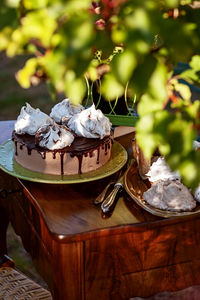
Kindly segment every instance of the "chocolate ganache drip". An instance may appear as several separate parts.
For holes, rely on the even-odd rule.
[[[104,137],[102,140],[98,139],[90,139],[83,137],[75,137],[73,143],[69,146],[62,149],[56,149],[52,150],[41,148],[35,140],[35,137],[27,134],[22,135],[18,135],[14,130],[12,134],[12,139],[15,145],[15,155],[18,155],[18,149],[17,145],[18,143],[21,150],[26,146],[29,156],[34,148],[37,152],[41,155],[43,159],[46,159],[46,153],[51,153],[54,160],[58,154],[60,157],[60,165],[61,175],[65,174],[64,173],[64,154],[69,153],[71,157],[77,157],[78,161],[78,173],[81,174],[82,172],[82,164],[83,156],[87,157],[89,155],[90,157],[93,156],[94,151],[97,150],[97,157],[96,164],[99,164],[100,148],[105,151],[105,154],[107,154],[107,150],[110,149],[113,139],[112,135]],[[40,139],[40,137],[37,138]]]

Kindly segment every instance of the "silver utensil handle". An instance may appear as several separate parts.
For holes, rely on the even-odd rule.
[[[97,205],[103,202],[103,201],[108,190],[111,185],[114,185],[114,182],[110,182],[104,189],[100,194],[94,201],[94,204]]]
[[[104,200],[101,206],[101,208],[104,213],[108,212],[114,203],[118,192],[123,188],[123,185],[119,183],[115,184],[114,188],[107,198]]]

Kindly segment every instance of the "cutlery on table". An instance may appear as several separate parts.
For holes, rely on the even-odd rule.
[[[121,176],[119,180],[115,183],[113,189],[110,193],[105,199],[102,203],[101,206],[102,211],[105,213],[109,212],[112,208],[114,204],[116,199],[118,199],[115,197],[119,194],[117,193],[120,192],[123,188],[123,176]]]
[[[114,206],[115,202],[115,201],[117,198],[118,192],[120,192],[123,188],[123,180],[125,172],[126,169],[130,166],[134,159],[130,158],[124,167],[121,169],[119,174],[118,175],[118,180],[114,181],[111,181],[104,189],[100,194],[94,201],[94,204],[97,205],[101,204],[101,210],[104,212],[102,213],[107,213],[111,211]]]
[[[109,183],[103,190],[99,195],[94,201],[95,206],[96,205],[101,204],[104,200],[109,189],[110,187],[111,189],[112,184],[114,187],[115,181],[114,183],[113,181]]]

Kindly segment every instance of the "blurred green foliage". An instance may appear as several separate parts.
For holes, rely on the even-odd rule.
[[[194,140],[200,132],[200,111],[199,100],[192,102],[190,89],[185,83],[200,85],[200,9],[193,6],[193,0],[104,0],[92,2],[88,0],[3,0],[0,9],[0,51],[5,51],[7,55],[11,57],[23,54],[29,54],[26,64],[17,74],[17,79],[23,88],[27,88],[41,80],[45,80],[50,88],[52,95],[57,92],[63,92],[75,103],[80,103],[86,97],[87,89],[85,77],[92,81],[102,78],[101,91],[105,99],[112,100],[123,95],[128,82],[128,97],[137,97],[138,112],[140,117],[136,125],[137,139],[146,156],[150,157],[156,148],[165,156],[172,169],[178,168],[186,184],[192,187],[196,186],[200,181],[200,151],[194,151],[192,145]],[[173,70],[178,62],[189,63],[189,69],[175,76]],[[109,66],[101,73],[103,66]]]

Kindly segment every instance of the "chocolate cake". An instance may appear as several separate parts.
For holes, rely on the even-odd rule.
[[[15,151],[14,157],[17,163],[30,170],[46,174],[63,175],[71,175],[85,173],[95,170],[101,167],[110,159],[112,142],[111,125],[108,118],[99,110],[96,110],[94,105],[86,109],[82,107],[75,107],[68,99],[64,99],[62,102],[54,106],[51,113],[52,118],[42,112],[38,108],[34,109],[28,104],[22,108],[15,125],[15,129],[12,134],[12,139],[14,143]],[[59,121],[58,125],[55,120]]]
[[[39,172],[43,173],[59,175],[68,175],[86,173],[90,171],[94,170],[102,166],[110,159],[112,142],[112,136],[107,136],[102,139],[90,139],[83,137],[75,137],[73,143],[69,146],[62,149],[58,149],[52,150],[42,148],[35,143],[35,137],[28,134],[20,135],[13,131],[12,137],[15,147],[15,159],[19,164],[28,169]]]

